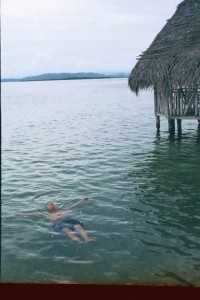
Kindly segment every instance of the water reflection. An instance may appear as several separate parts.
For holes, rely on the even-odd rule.
[[[198,122],[197,125],[197,130],[192,130],[191,134],[189,136],[187,132],[185,135],[184,130],[183,131],[181,127],[181,130],[174,131],[169,133],[169,141],[173,141],[172,142],[177,140],[177,141],[181,142],[185,139],[183,138],[191,138],[196,139],[197,142],[199,142],[200,134],[200,122]]]
[[[164,135],[157,133],[154,143],[154,150],[144,154],[143,164],[139,166],[134,161],[134,171],[129,173],[129,177],[133,179],[134,198],[138,200],[133,202],[130,208],[134,220],[139,219],[139,215],[141,220],[135,223],[134,232],[140,234],[144,246],[151,255],[157,277],[164,278],[169,282],[174,280],[178,283],[186,285],[199,284],[200,254],[200,240],[199,235],[200,205],[199,201],[200,189],[199,183],[200,175],[200,161],[199,126],[197,131],[193,131],[189,134],[184,132],[182,135]]]

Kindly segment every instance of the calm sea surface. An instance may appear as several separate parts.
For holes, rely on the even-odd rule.
[[[137,99],[127,86],[127,79],[102,79],[100,80],[87,80],[9,83],[2,83],[2,162],[1,245],[1,280],[8,282],[31,282],[52,283],[56,282],[109,284],[190,285],[200,286],[200,132],[197,121],[183,121],[183,132],[181,138],[175,133],[174,139],[169,137],[166,118],[161,118],[161,135],[156,134],[153,106],[153,94],[145,91]],[[79,200],[84,195],[88,196],[89,200],[72,209],[71,216],[82,221],[90,237],[96,238],[96,242],[80,245],[72,241],[63,233],[54,232],[48,219],[44,217],[15,215],[20,212],[42,211],[48,200],[54,201],[59,207]]]

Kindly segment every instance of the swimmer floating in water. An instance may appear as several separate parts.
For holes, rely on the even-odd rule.
[[[93,241],[95,241],[95,239],[90,239],[87,234],[82,223],[80,221],[73,219],[68,216],[68,212],[71,208],[76,206],[82,202],[88,200],[88,199],[89,198],[85,197],[73,204],[64,207],[60,209],[56,207],[54,203],[50,201],[46,203],[46,207],[47,211],[43,212],[18,213],[20,214],[17,215],[33,215],[37,216],[41,215],[46,216],[52,221],[52,225],[55,231],[62,231],[68,235],[72,240],[79,243],[80,244],[87,243]],[[82,238],[83,239],[78,238],[76,234],[77,232]]]

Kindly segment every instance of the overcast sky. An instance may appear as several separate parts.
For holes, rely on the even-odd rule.
[[[158,33],[166,23],[166,20],[172,16],[181,0],[70,0],[2,0],[2,15],[1,19],[2,27],[2,44],[1,49],[2,61],[1,65],[2,73],[2,78],[21,77],[28,75],[35,75],[44,73],[73,72],[130,72],[136,61],[136,57],[148,47]]]

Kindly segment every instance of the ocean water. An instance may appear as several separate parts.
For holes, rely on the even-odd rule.
[[[166,119],[161,117],[161,132],[157,135],[153,110],[153,93],[144,91],[138,98],[127,87],[127,79],[100,79],[88,80],[2,83],[2,184],[1,217],[1,281],[6,282],[41,283],[73,283],[155,285],[183,285],[200,286],[200,132],[197,121],[182,121],[182,135],[169,136]],[[47,201],[52,200],[60,207],[78,200],[87,195],[89,200],[72,209],[71,216],[82,221],[90,237],[97,240],[92,243],[79,245],[69,239],[65,234],[53,231],[50,221],[43,216],[22,216],[17,213],[43,211]]]

